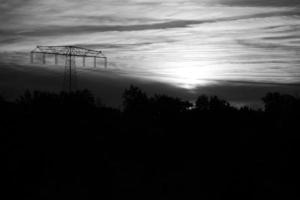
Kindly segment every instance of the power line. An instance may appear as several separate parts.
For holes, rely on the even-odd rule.
[[[42,63],[46,65],[46,56],[49,55],[54,55],[55,57],[55,65],[58,65],[58,56],[65,56],[65,69],[63,85],[63,90],[71,92],[72,91],[77,89],[77,84],[76,65],[75,58],[77,57],[81,57],[82,59],[82,64],[84,68],[86,65],[86,58],[93,58],[94,60],[94,68],[98,67],[97,66],[97,58],[104,59],[104,68],[107,69],[107,57],[100,51],[92,50],[80,47],[72,46],[38,46],[32,51],[31,52],[31,63],[34,63],[34,56],[38,54],[42,56]]]

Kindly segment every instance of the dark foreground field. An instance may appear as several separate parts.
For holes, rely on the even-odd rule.
[[[86,90],[68,93],[27,92],[12,103],[0,97],[1,165],[1,181],[4,185],[1,194],[6,199],[120,199],[128,198],[135,199],[258,199],[291,199],[298,193],[300,176],[299,153],[300,98],[271,92],[263,98],[265,110],[255,110],[245,107],[238,109],[233,107],[227,102],[216,97],[199,96],[195,104],[163,95],[148,96],[136,87],[130,87],[123,94],[123,106],[121,110],[107,107],[96,101],[91,93]]]

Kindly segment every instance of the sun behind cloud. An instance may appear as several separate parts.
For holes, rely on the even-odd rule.
[[[83,1],[55,0],[32,0],[3,1],[1,5],[0,52],[28,52],[38,45],[76,45],[103,50],[109,58],[111,70],[118,69],[131,76],[145,78],[164,82],[191,90],[199,86],[220,80],[239,81],[268,82],[286,84],[299,82],[300,17],[299,12],[299,3],[292,0],[283,1],[275,0],[247,0],[243,1],[233,0],[215,0],[211,1],[179,0],[152,1],[148,0],[104,0],[100,1],[92,0]]]

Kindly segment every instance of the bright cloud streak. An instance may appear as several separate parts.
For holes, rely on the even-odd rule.
[[[141,77],[142,71],[142,78],[153,79],[189,89],[220,80],[277,83],[299,83],[300,73],[300,9],[298,2],[291,0],[251,0],[240,1],[236,0],[166,0],[162,1],[156,0],[89,0],[85,1],[75,0],[20,0],[12,1],[2,0],[0,9],[1,13],[0,20],[2,25],[0,29],[1,39],[0,51],[30,51],[36,45],[79,45],[103,50],[110,59],[110,67],[121,70],[126,71],[133,76]]]

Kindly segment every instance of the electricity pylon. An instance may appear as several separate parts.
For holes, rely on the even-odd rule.
[[[34,63],[34,54],[38,54],[42,55],[42,63],[46,65],[46,56],[49,55],[54,55],[55,57],[55,65],[58,65],[58,56],[65,56],[65,68],[63,89],[70,92],[75,89],[75,91],[77,86],[76,65],[75,58],[77,57],[81,57],[82,59],[82,66],[85,67],[86,65],[86,58],[93,58],[94,60],[94,68],[98,67],[97,66],[97,58],[105,59],[104,60],[104,68],[107,69],[107,57],[100,51],[92,50],[84,48],[73,46],[38,46],[32,51],[31,52],[31,63]]]

